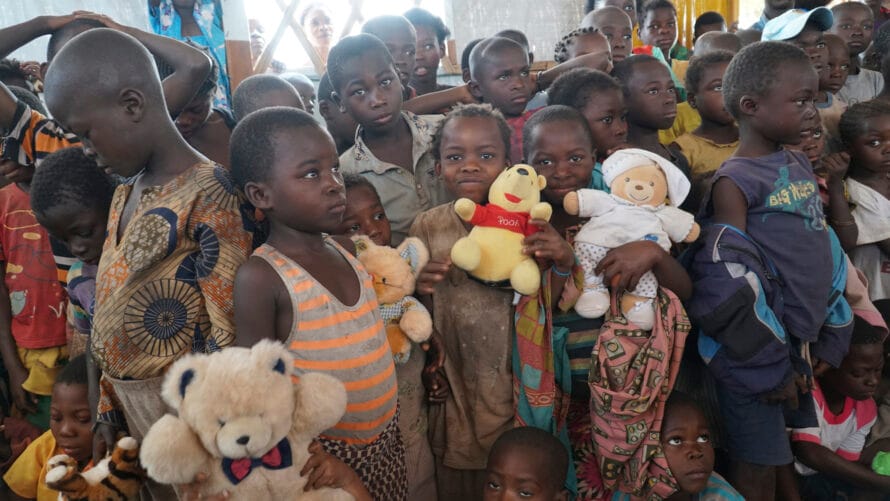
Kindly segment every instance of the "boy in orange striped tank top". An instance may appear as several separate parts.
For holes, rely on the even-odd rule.
[[[263,211],[269,224],[269,238],[237,272],[234,297],[237,344],[249,346],[262,338],[274,338],[287,344],[294,355],[297,374],[308,371],[325,372],[342,380],[349,394],[346,413],[339,423],[323,433],[319,440],[325,451],[340,460],[318,461],[310,483],[316,487],[337,485],[348,489],[356,480],[340,461],[353,468],[374,499],[406,500],[407,486],[404,448],[398,428],[396,375],[371,279],[353,255],[355,245],[347,238],[325,236],[337,232],[346,208],[345,191],[333,139],[311,116],[294,108],[269,108],[248,115],[233,131],[231,142],[232,175],[253,205]]]

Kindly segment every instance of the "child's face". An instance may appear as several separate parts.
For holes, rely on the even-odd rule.
[[[637,25],[637,14],[634,0],[606,0],[603,6],[613,6],[618,8],[625,12],[631,22],[632,27]]]
[[[301,80],[302,81],[291,82],[294,87],[297,91],[303,103],[304,110],[313,115],[317,98],[314,86],[310,83]]]
[[[819,74],[820,80],[819,86],[820,90],[826,90],[833,93],[837,93],[843,87],[849,73],[850,57],[845,45],[835,38],[827,44],[827,60],[825,66]]]
[[[186,139],[188,139],[203,126],[210,116],[212,112],[213,92],[197,96],[191,100],[186,107],[176,118],[174,122],[179,133]]]
[[[797,37],[788,40],[788,42],[801,48],[809,56],[814,69],[818,72],[823,68],[827,55],[826,46],[824,40],[824,33],[817,28],[808,24]]]
[[[611,150],[625,143],[627,138],[628,131],[627,122],[627,110],[621,90],[615,89],[591,94],[584,108],[580,110],[590,126],[593,144],[599,155],[606,155]]]
[[[523,500],[537,500],[546,501],[567,499],[563,487],[554,479],[547,478],[548,469],[544,459],[531,448],[519,446],[506,447],[497,454],[490,458],[486,473],[486,480],[483,496],[484,501]]]
[[[601,33],[605,36],[610,45],[613,61],[617,62],[622,60],[629,56],[632,48],[633,37],[631,20],[626,14],[609,11],[598,19],[598,24],[594,26]]]
[[[670,51],[677,41],[677,22],[676,15],[672,9],[666,8],[660,8],[649,12],[643,20],[638,29],[640,38],[644,44],[659,47],[666,58],[670,58]]]
[[[757,107],[750,110],[756,123],[753,127],[766,138],[781,144],[799,144],[801,133],[808,128],[811,120],[818,116],[814,101],[818,86],[818,76],[809,64],[796,64],[780,66],[776,74],[776,84],[763,95],[752,97],[751,105]]]
[[[544,200],[559,207],[567,193],[589,186],[594,165],[594,158],[590,139],[576,123],[567,121],[540,123],[532,131],[531,146],[530,151],[526,152],[526,159],[534,167],[538,174],[544,175],[548,183],[542,193]]]
[[[841,37],[847,45],[850,56],[857,56],[866,50],[872,41],[874,24],[873,16],[869,8],[846,8],[840,10],[835,16],[831,32]]]
[[[40,214],[35,214],[42,226],[46,228],[49,234],[66,245],[72,254],[86,264],[94,265],[98,263],[101,256],[106,234],[108,211],[69,202],[65,202],[54,206]]]
[[[592,32],[583,34],[575,38],[572,44],[567,47],[567,56],[569,60],[588,54],[609,51],[610,47],[608,42],[602,33]]]
[[[628,109],[628,121],[635,125],[652,129],[667,129],[671,127],[677,115],[676,90],[668,68],[659,61],[647,61],[636,65],[627,85],[630,91],[626,102]]]
[[[414,31],[406,27],[393,27],[384,34],[377,35],[386,46],[392,56],[394,66],[398,74],[401,84],[407,87],[414,72],[416,61],[416,37]]]
[[[364,53],[357,57],[349,59],[343,79],[346,83],[338,92],[340,101],[356,122],[365,128],[384,133],[398,128],[402,99],[402,89],[394,65],[388,62],[385,54],[375,51]]]
[[[490,186],[507,165],[507,153],[495,119],[487,117],[457,117],[448,121],[441,132],[440,159],[436,166],[436,172],[443,180],[449,192],[457,198],[467,198],[480,205],[487,201]]]
[[[246,189],[253,205],[265,212],[271,221],[285,227],[308,233],[325,233],[334,234],[340,228],[347,204],[342,176],[339,170],[339,161],[333,141],[329,135],[319,127],[308,126],[295,129],[284,129],[273,135],[274,157],[268,181],[247,184]]]
[[[677,404],[665,416],[662,427],[661,442],[669,468],[677,481],[679,488],[683,493],[694,494],[701,492],[706,487],[714,465],[714,452],[710,437],[710,431],[706,420],[702,412],[694,407],[684,404]]]
[[[417,37],[415,65],[412,78],[417,81],[431,82],[436,80],[436,75],[441,58],[444,54],[444,47],[439,44],[435,31],[428,26],[420,25],[415,27]]]
[[[814,120],[813,127],[808,128],[801,133],[800,138],[800,143],[796,145],[789,145],[787,148],[803,152],[816,170],[821,165],[821,158],[824,151],[826,139],[820,120]]]
[[[690,102],[703,118],[720,125],[727,125],[733,123],[734,119],[725,108],[722,92],[722,81],[729,62],[706,65],[699,86],[690,97]]]
[[[880,381],[884,363],[884,352],[882,343],[870,343],[868,344],[851,344],[850,349],[839,368],[831,369],[824,374],[820,381],[824,387],[828,387],[840,394],[856,400],[864,400],[873,397]]]
[[[498,51],[489,51],[478,76],[471,80],[471,90],[479,97],[507,116],[514,117],[522,114],[532,94],[533,88],[530,76],[528,54],[518,47],[505,47]]]
[[[391,226],[379,198],[373,189],[360,185],[348,189],[346,193],[347,205],[338,233],[349,236],[358,235],[366,235],[376,244],[382,246],[391,246]]]
[[[92,434],[91,415],[87,393],[87,386],[82,384],[72,384],[60,383],[55,385],[54,384],[50,409],[50,428],[53,436],[62,452],[82,463],[88,461],[92,455]]]
[[[849,149],[851,157],[851,164],[875,173],[890,172],[890,116],[879,116],[866,120],[866,133],[861,136],[855,138]]]

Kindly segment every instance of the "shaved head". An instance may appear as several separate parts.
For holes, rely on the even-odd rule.
[[[702,34],[696,41],[694,47],[694,55],[701,55],[718,50],[724,50],[734,54],[740,52],[742,45],[742,41],[735,33],[712,31]]]
[[[525,49],[517,42],[508,38],[495,36],[485,39],[475,46],[470,55],[470,76],[476,80],[485,66],[485,60],[490,58],[497,54],[513,50],[526,53]]]
[[[582,28],[589,27],[599,29],[604,24],[609,24],[623,22],[631,23],[630,17],[620,8],[613,6],[606,6],[590,12],[582,19],[580,27]]]

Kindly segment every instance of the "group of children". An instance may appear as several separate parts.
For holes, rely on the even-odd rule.
[[[88,469],[123,432],[139,439],[167,411],[159,391],[165,371],[179,356],[276,339],[292,350],[295,372],[323,371],[343,380],[349,398],[346,413],[312,448],[310,488],[343,486],[360,499],[841,499],[880,499],[890,491],[890,478],[871,468],[890,453],[890,402],[883,373],[890,300],[890,103],[881,99],[883,75],[860,66],[860,55],[871,45],[872,10],[862,3],[784,12],[764,23],[762,41],[746,45],[712,14],[697,24],[694,52],[678,45],[676,8],[668,1],[603,0],[556,46],[556,67],[532,73],[530,45],[521,32],[510,29],[471,43],[462,60],[465,84],[448,88],[435,80],[448,31],[441,20],[422,10],[375,18],[331,48],[317,89],[303,79],[263,74],[246,78],[232,93],[232,110],[213,107],[219,74],[215,62],[190,45],[130,28],[92,13],[40,17],[0,30],[0,56],[42,35],[51,35],[46,66],[28,66],[26,78],[0,84],[1,257],[6,271],[0,285],[0,346],[13,412],[46,433],[28,439],[15,416],[2,422],[17,459],[4,474],[9,497],[42,500],[55,497],[43,481],[48,458],[64,452]],[[610,192],[602,162],[626,147],[644,150],[676,165],[693,186],[683,206],[705,229],[697,242],[665,251],[653,238],[630,242],[607,252],[595,269],[616,292],[631,291],[649,271],[657,278],[656,327],[644,331],[623,320],[582,318],[572,308],[585,288],[574,239],[587,220],[563,205],[567,194],[587,188]],[[455,212],[455,199],[487,204],[490,189],[505,167],[525,162],[547,180],[540,197],[554,209],[549,221],[532,220],[521,249],[540,266],[540,291],[530,296],[474,278],[451,263],[451,249],[472,227]],[[356,258],[356,234],[388,247],[414,236],[429,250],[429,263],[417,274],[415,292],[432,315],[433,336],[397,362],[391,354],[371,275]],[[147,479],[144,495],[156,499],[189,498],[190,486],[161,485]],[[621,337],[645,344],[638,359],[613,350]],[[43,83],[43,102],[14,84]]]

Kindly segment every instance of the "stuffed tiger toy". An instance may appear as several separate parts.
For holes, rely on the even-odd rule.
[[[94,467],[84,472],[79,471],[76,460],[64,454],[51,457],[45,478],[48,488],[60,491],[59,500],[64,501],[127,501],[137,499],[146,474],[139,463],[139,450],[137,441],[131,437],[122,437],[117,443],[111,455],[102,460]]]

